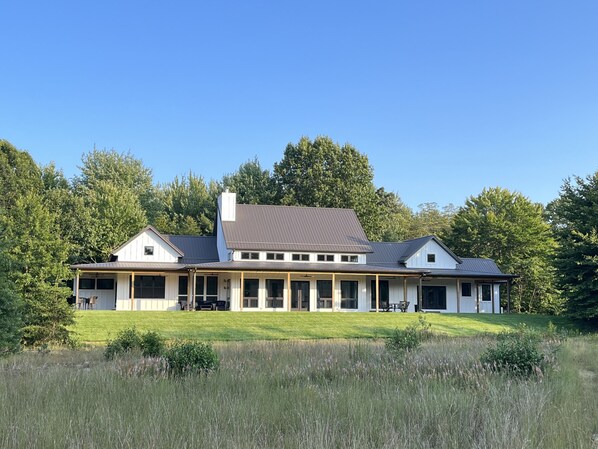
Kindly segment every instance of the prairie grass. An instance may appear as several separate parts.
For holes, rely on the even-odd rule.
[[[479,356],[491,341],[489,337],[470,338],[434,338],[412,353],[398,359],[389,358],[382,342],[373,340],[215,343],[221,362],[219,372],[175,380],[162,375],[157,364],[134,357],[105,362],[99,349],[42,353],[28,352],[0,362],[0,447],[5,448],[332,448],[583,448],[594,449],[592,438],[598,431],[598,338],[580,337],[569,339],[558,352],[554,369],[530,379],[516,379],[489,371],[479,364]]]

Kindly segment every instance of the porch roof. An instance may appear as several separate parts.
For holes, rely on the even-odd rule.
[[[180,263],[158,262],[121,262],[117,261],[115,262],[80,264],[71,265],[71,268],[86,271],[178,271],[185,270],[187,265]]]

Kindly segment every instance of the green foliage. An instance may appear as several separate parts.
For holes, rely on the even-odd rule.
[[[16,201],[21,197],[30,193],[35,193],[40,194],[43,188],[40,170],[28,153],[17,149],[7,141],[0,139],[0,211],[3,209],[7,211],[15,207]]]
[[[119,331],[114,339],[109,341],[104,352],[104,356],[107,360],[111,360],[118,356],[135,351],[142,351],[142,339],[135,327],[132,327]]]
[[[14,290],[13,284],[9,280],[9,259],[0,247],[0,357],[20,351],[21,329],[21,299]]]
[[[143,357],[158,357],[164,354],[165,348],[165,340],[161,335],[154,331],[149,331],[141,335],[141,341],[140,346]]]
[[[227,188],[232,192],[237,193],[237,202],[241,204],[276,204],[277,200],[276,195],[276,187],[270,171],[262,168],[257,158],[240,165],[236,172],[224,176],[221,183],[223,188]]]
[[[386,350],[392,355],[396,357],[400,357],[407,353],[412,351],[420,346],[422,342],[429,338],[431,334],[430,332],[431,326],[427,321],[423,314],[419,314],[417,324],[410,324],[404,329],[395,329],[389,337],[385,341]]]
[[[557,282],[567,299],[566,310],[570,316],[581,319],[598,320],[598,172],[584,178],[578,177],[566,180],[561,189],[559,198],[549,205],[549,214],[555,235],[559,243],[555,260],[555,265],[558,273]]]
[[[493,369],[499,371],[503,371],[516,376],[529,376],[535,373],[541,372],[544,365],[544,357],[539,347],[540,342],[540,338],[538,334],[530,331],[524,327],[514,332],[503,332],[497,336],[496,345],[487,349],[481,356],[481,362]]]
[[[163,203],[163,209],[157,218],[155,225],[162,232],[170,234],[187,235],[191,234],[198,235],[208,235],[212,233],[216,215],[217,199],[220,188],[215,182],[206,183],[203,177],[189,173],[189,176],[176,177],[173,182],[166,184],[161,190],[161,196]]]
[[[502,188],[485,189],[477,197],[470,197],[455,216],[451,230],[445,239],[445,243],[457,254],[464,257],[483,257],[493,259],[503,272],[520,275],[514,282],[513,295],[513,309],[520,312],[559,313],[563,307],[554,286],[554,271],[551,261],[556,245],[549,226],[545,219],[543,205],[534,203],[519,193],[514,193]]]
[[[350,208],[354,209],[368,237],[373,240],[378,240],[382,235],[381,217],[376,190],[373,183],[373,170],[367,157],[349,144],[341,146],[327,137],[318,136],[313,142],[305,136],[296,144],[288,144],[282,160],[275,164],[273,176],[277,186],[280,203],[288,205],[323,207]]]
[[[219,365],[219,358],[217,353],[209,343],[190,341],[177,341],[166,350],[164,356],[167,362],[169,372],[174,376],[206,373],[217,369]]]

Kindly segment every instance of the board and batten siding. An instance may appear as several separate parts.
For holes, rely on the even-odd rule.
[[[164,311],[179,310],[178,295],[178,279],[180,274],[169,274],[165,275],[165,298],[135,298],[134,303],[134,310],[160,310]],[[131,302],[129,294],[130,290],[129,283],[129,274],[121,272],[118,276],[116,310],[131,310]],[[144,273],[138,273],[139,277]]]
[[[441,246],[435,240],[430,240],[416,253],[409,258],[406,262],[406,268],[427,268],[450,269],[456,269],[457,261]],[[428,254],[435,254],[435,262],[432,263],[427,261]]]
[[[118,261],[123,262],[170,262],[174,263],[178,262],[179,254],[169,245],[160,238],[151,230],[146,230],[117,251],[114,255],[118,257]],[[144,250],[146,246],[152,246],[154,251],[153,255],[146,255]]]

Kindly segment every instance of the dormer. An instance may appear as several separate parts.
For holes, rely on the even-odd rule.
[[[171,262],[176,263],[184,254],[180,249],[175,246],[166,239],[152,226],[148,226],[135,236],[122,245],[113,252],[112,257],[121,262]]]

